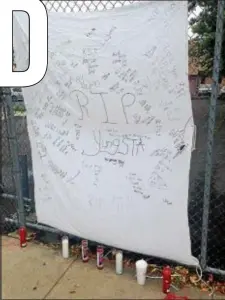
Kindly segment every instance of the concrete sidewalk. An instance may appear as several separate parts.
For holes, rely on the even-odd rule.
[[[2,286],[3,290],[3,299],[99,299],[162,299],[166,296],[161,292],[161,280],[148,280],[145,286],[139,286],[136,282],[134,275],[131,271],[125,270],[124,274],[120,276],[116,275],[112,266],[107,266],[101,271],[97,270],[94,261],[84,264],[79,259],[75,260],[71,259],[65,261],[56,251],[40,245],[29,243],[27,247],[22,250],[19,246],[19,240],[3,236],[2,241],[2,263],[3,267],[2,272],[3,282]],[[207,293],[203,293],[191,288],[187,288],[176,294],[188,296],[191,299],[210,299]]]

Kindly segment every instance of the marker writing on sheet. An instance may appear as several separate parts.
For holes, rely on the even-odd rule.
[[[174,159],[183,152],[186,147],[185,143],[184,145],[182,145],[180,146],[178,151],[177,152],[174,156],[173,159]]]

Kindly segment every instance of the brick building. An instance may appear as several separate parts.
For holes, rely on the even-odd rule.
[[[196,96],[198,91],[198,86],[201,84],[211,84],[212,82],[212,78],[210,77],[205,77],[201,75],[200,69],[197,62],[197,59],[193,58],[189,58],[188,74],[190,91],[192,97]],[[225,77],[222,79],[221,86],[225,86]]]

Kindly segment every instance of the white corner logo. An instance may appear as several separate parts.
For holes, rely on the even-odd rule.
[[[10,0],[4,2],[0,11],[0,35],[1,39],[0,56],[0,87],[26,87],[34,85],[41,81],[47,71],[48,59],[48,20],[46,8],[42,2],[38,0]],[[14,49],[16,59],[18,50],[20,61],[26,61],[27,66],[25,69],[21,70],[17,68],[13,64],[13,47]],[[16,14],[22,14],[27,15],[27,29],[23,28],[24,25],[16,21]],[[18,41],[18,35],[16,46],[21,49],[17,49],[14,44],[14,39],[15,31],[19,32],[19,26],[20,28],[20,35]],[[17,66],[17,61],[14,62]]]

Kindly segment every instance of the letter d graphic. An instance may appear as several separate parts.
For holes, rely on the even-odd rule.
[[[41,81],[45,74],[47,69],[48,59],[48,24],[47,13],[44,5],[38,0],[7,0],[1,5],[0,14],[0,39],[1,43],[0,50],[0,87],[24,87],[31,86]],[[29,17],[29,28],[27,38],[29,42],[29,55],[30,59],[27,71],[13,72],[12,61],[12,49],[13,45],[12,41],[13,21],[13,11],[16,15],[16,11],[24,11]],[[19,56],[24,56],[22,51]],[[15,48],[15,52],[20,50]],[[24,57],[27,57],[27,53],[25,53]],[[23,40],[21,36],[21,41]]]

